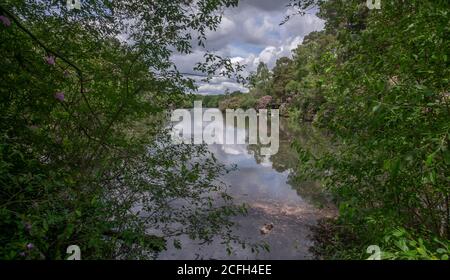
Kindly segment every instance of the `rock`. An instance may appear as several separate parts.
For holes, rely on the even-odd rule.
[[[267,223],[260,229],[260,233],[264,235],[270,233],[274,226],[272,223],[268,224]]]

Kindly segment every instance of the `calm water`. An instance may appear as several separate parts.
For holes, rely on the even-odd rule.
[[[319,149],[324,138],[323,134],[308,125],[294,126],[286,119],[280,119],[280,145],[278,153],[272,156],[261,156],[257,145],[210,145],[209,148],[219,161],[228,166],[237,165],[237,170],[228,174],[221,179],[230,186],[229,192],[233,197],[236,204],[246,203],[248,207],[248,215],[236,217],[234,220],[237,224],[233,232],[243,239],[252,242],[264,241],[270,245],[270,252],[253,253],[248,249],[243,249],[240,245],[236,245],[232,254],[228,255],[225,248],[218,239],[207,245],[200,245],[186,238],[181,238],[183,248],[179,250],[171,246],[170,241],[168,250],[159,255],[159,259],[308,259],[312,257],[308,250],[312,243],[309,237],[311,225],[314,225],[319,218],[334,215],[335,211],[317,182],[298,182],[294,179],[297,156],[291,145],[294,139],[304,145],[308,145],[315,149]],[[272,223],[274,227],[270,233],[264,235],[259,232],[264,223]],[[246,129],[244,128],[228,127],[225,129]]]

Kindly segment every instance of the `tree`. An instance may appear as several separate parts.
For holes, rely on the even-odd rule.
[[[449,188],[450,156],[450,115],[448,99],[450,68],[447,51],[450,47],[448,37],[449,1],[419,1],[383,2],[382,10],[367,10],[362,1],[350,1],[328,1],[319,6],[328,23],[326,33],[337,34],[337,44],[328,52],[324,53],[318,61],[324,62],[325,71],[312,71],[312,76],[321,80],[325,104],[320,107],[319,116],[331,108],[317,123],[333,133],[336,146],[334,150],[320,157],[308,156],[308,150],[298,147],[303,160],[299,167],[299,173],[322,179],[323,183],[334,194],[340,209],[338,237],[333,241],[351,238],[353,242],[350,247],[337,241],[338,248],[332,248],[339,253],[339,257],[356,258],[371,244],[380,244],[385,258],[429,258],[448,259],[450,231]],[[341,13],[329,14],[330,4],[334,6]]]
[[[262,96],[268,94],[269,94],[270,90],[271,82],[271,75],[270,71],[267,66],[264,62],[260,62],[258,65],[256,73],[250,76],[250,85],[252,88],[254,95],[258,96]]]
[[[285,89],[287,82],[291,79],[293,75],[292,66],[292,60],[286,57],[282,57],[277,60],[274,68],[273,69],[273,83],[272,87],[273,93],[278,100],[283,100],[286,94]]]
[[[163,1],[83,1],[81,9],[68,10],[64,1],[25,1],[7,0],[0,5],[1,61],[0,116],[0,180],[2,187],[0,198],[0,258],[63,259],[68,245],[80,245],[83,258],[149,258],[164,249],[168,240],[184,233],[194,239],[210,241],[213,235],[223,236],[225,243],[236,239],[230,234],[228,217],[243,210],[231,205],[222,185],[215,178],[226,170],[210,157],[204,147],[171,146],[164,129],[164,110],[170,105],[183,103],[183,93],[195,88],[192,80],[186,79],[177,71],[171,58],[173,51],[191,53],[191,41],[203,45],[206,31],[215,29],[221,21],[221,8],[236,5],[237,0]],[[206,54],[207,63],[200,63],[197,68],[211,73],[217,69],[232,70],[229,61],[212,54]],[[222,207],[212,206],[210,193],[216,193],[225,200]],[[188,204],[176,204],[181,199]]]

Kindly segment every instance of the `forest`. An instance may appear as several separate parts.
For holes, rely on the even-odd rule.
[[[83,9],[69,9],[64,1],[5,0],[0,3],[0,82],[0,259],[67,259],[66,248],[74,243],[80,246],[83,259],[153,259],[170,246],[182,248],[181,235],[205,244],[219,238],[229,255],[237,245],[255,252],[270,250],[266,244],[247,242],[233,232],[234,217],[248,214],[247,206],[234,203],[220,177],[234,171],[218,161],[205,145],[170,145],[166,110],[192,106],[192,100],[202,99],[205,107],[225,109],[232,108],[276,109],[293,124],[307,123],[326,132],[333,146],[319,153],[295,139],[289,143],[295,152],[288,155],[296,159],[295,180],[317,181],[330,196],[339,213],[336,217],[320,219],[311,231],[314,244],[311,249],[317,259],[367,259],[369,245],[380,246],[382,259],[399,260],[449,260],[450,249],[450,1],[443,0],[382,1],[382,9],[368,9],[365,0],[292,0],[289,6],[297,11],[280,25],[314,9],[325,24],[324,30],[309,33],[288,57],[279,58],[272,70],[262,61],[249,77],[241,77],[242,66],[214,53],[206,53],[195,69],[208,77],[220,75],[242,81],[249,89],[248,94],[237,91],[205,96],[186,93],[196,91],[195,81],[181,73],[172,60],[172,53],[190,54],[195,43],[201,47],[207,40],[207,33],[218,28],[223,9],[240,6],[239,0],[82,1]]]
[[[329,258],[361,258],[366,244],[383,244],[385,258],[400,259],[448,259],[450,226],[449,192],[450,136],[450,68],[449,3],[445,1],[385,1],[381,10],[370,10],[360,1],[319,1],[319,16],[326,20],[326,30],[310,33],[293,52],[292,58],[281,57],[271,71],[262,61],[250,78],[250,98],[243,95],[222,102],[247,104],[252,98],[254,107],[258,107],[265,98],[271,100],[267,106],[276,106],[294,122],[310,122],[331,132],[336,145],[334,150],[318,157],[302,147],[296,146],[302,162],[299,166],[299,176],[321,179],[324,186],[334,194],[339,210],[338,220],[323,221],[317,229],[317,252]],[[317,3],[297,1],[300,12]]]

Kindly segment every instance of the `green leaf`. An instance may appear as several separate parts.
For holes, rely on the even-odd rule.
[[[381,104],[379,104],[377,105],[372,108],[372,112],[374,112],[374,113],[378,111],[381,107]]]
[[[435,158],[436,153],[435,152],[431,154],[427,157],[426,162],[426,166],[431,166],[433,162],[434,156]]]
[[[433,170],[429,173],[429,178],[431,183],[434,184],[436,183],[436,176],[437,178],[436,173],[436,172],[437,171]]]

